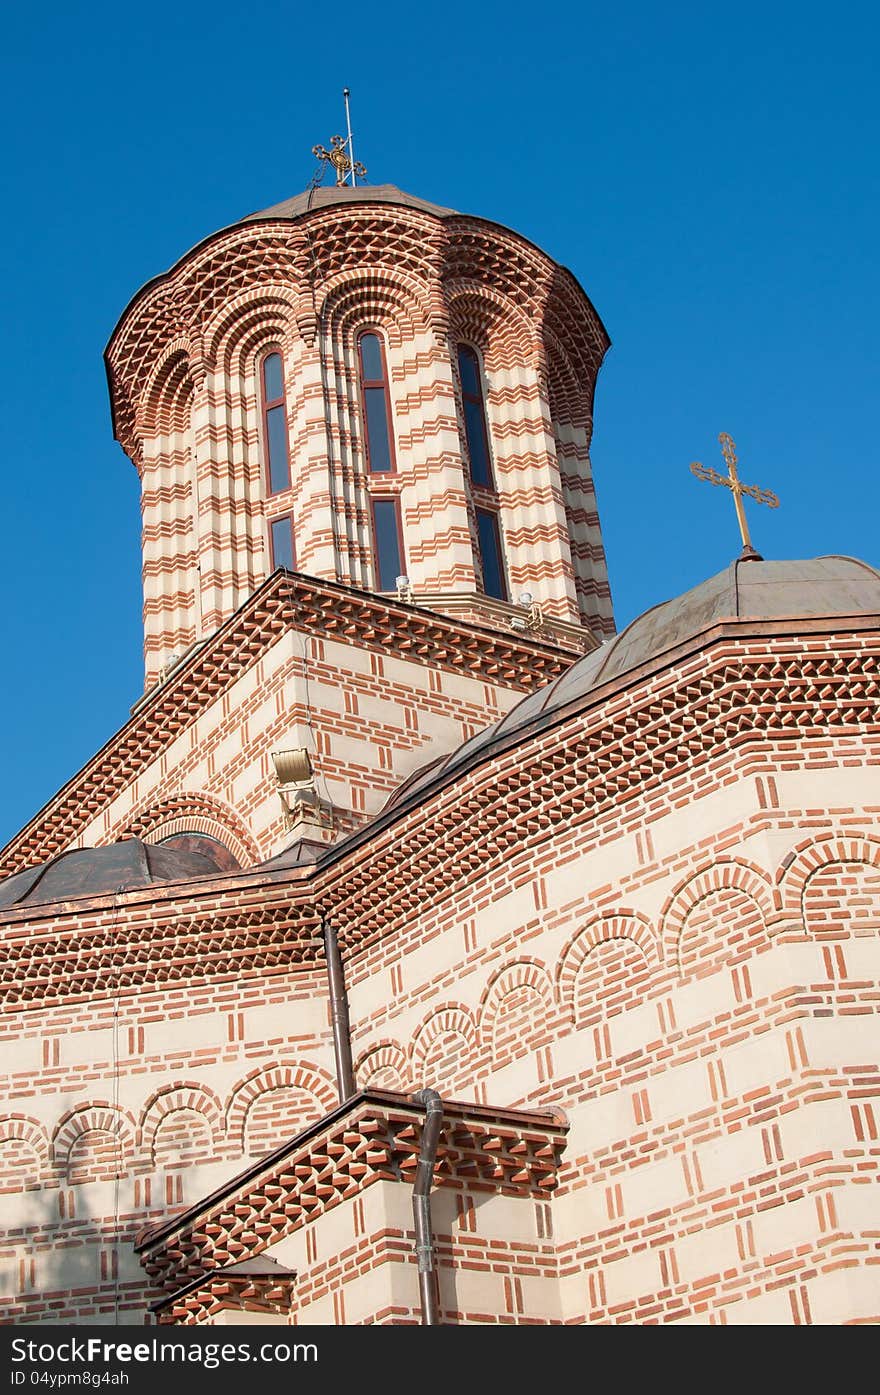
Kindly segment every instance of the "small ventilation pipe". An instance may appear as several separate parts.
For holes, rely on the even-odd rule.
[[[412,1198],[420,1293],[421,1321],[423,1325],[440,1325],[439,1281],[436,1254],[433,1241],[431,1205],[431,1192],[438,1145],[443,1119],[441,1096],[434,1089],[424,1089],[414,1095],[415,1102],[424,1106],[426,1115],[421,1137],[420,1150]]]
[[[328,978],[328,984],[339,1102],[343,1103],[356,1092],[352,1057],[349,1010],[345,985],[344,970],[336,932],[330,920],[322,917],[322,926]]]

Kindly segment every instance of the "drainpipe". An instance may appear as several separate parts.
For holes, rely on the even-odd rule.
[[[322,916],[322,926],[327,967],[332,1026],[339,1101],[343,1103],[356,1092],[352,1058],[349,1013],[343,965],[336,933],[330,921]]]
[[[420,1292],[421,1320],[423,1325],[440,1325],[439,1306],[439,1286],[436,1255],[433,1242],[430,1194],[443,1115],[441,1097],[434,1089],[425,1089],[414,1095],[415,1102],[425,1106],[426,1116],[421,1138],[419,1158],[412,1198]]]

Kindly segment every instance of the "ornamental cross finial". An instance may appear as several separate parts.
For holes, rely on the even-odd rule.
[[[321,145],[313,146],[312,154],[320,161],[319,169],[322,175],[324,167],[329,163],[335,172],[337,188],[349,184],[356,186],[358,178],[366,178],[367,171],[362,163],[354,159],[349,101],[350,91],[346,88],[343,92],[348,135],[344,138],[338,134],[331,137],[331,147],[329,151]]]
[[[727,476],[721,475],[718,471],[694,461],[690,467],[692,473],[698,478],[714,485],[723,485],[730,489],[733,496],[743,544],[742,559],[763,560],[752,546],[742,499],[743,494],[771,508],[779,507],[779,497],[771,491],[742,483],[738,478],[736,449],[733,441],[727,433],[720,433],[719,438],[723,456],[728,468]]]
[[[350,172],[354,177],[363,177],[367,174],[364,166],[358,161],[353,163],[348,156],[347,147],[348,143],[346,139],[337,134],[331,138],[331,147],[329,151],[321,145],[315,145],[312,152],[316,158],[324,164],[328,162],[336,173],[336,186],[342,186],[348,184]]]

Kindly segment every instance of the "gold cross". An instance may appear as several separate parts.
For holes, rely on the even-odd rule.
[[[367,171],[360,161],[351,161],[347,149],[349,142],[340,135],[334,135],[331,139],[331,148],[328,152],[321,144],[313,147],[313,155],[323,164],[330,163],[336,174],[336,186],[344,186],[347,182],[349,174],[353,171],[356,176],[362,178],[366,176]]]
[[[742,483],[738,477],[735,445],[728,433],[721,433],[718,437],[728,469],[728,476],[722,475],[711,467],[707,467],[698,462],[693,462],[690,467],[692,473],[698,478],[714,485],[723,485],[732,490],[743,544],[743,557],[759,558],[751,543],[742,498],[744,494],[771,508],[779,507],[779,497],[771,491]]]

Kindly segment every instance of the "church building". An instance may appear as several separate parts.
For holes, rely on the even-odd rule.
[[[847,556],[766,562],[749,549],[714,576],[616,631],[589,455],[596,379],[610,339],[583,288],[552,257],[509,228],[358,179],[342,159],[340,178],[222,228],[137,292],[105,350],[114,434],[142,480],[145,687],[127,722],[0,853],[0,1322],[20,1324],[832,1324],[880,1321],[880,573]]]

